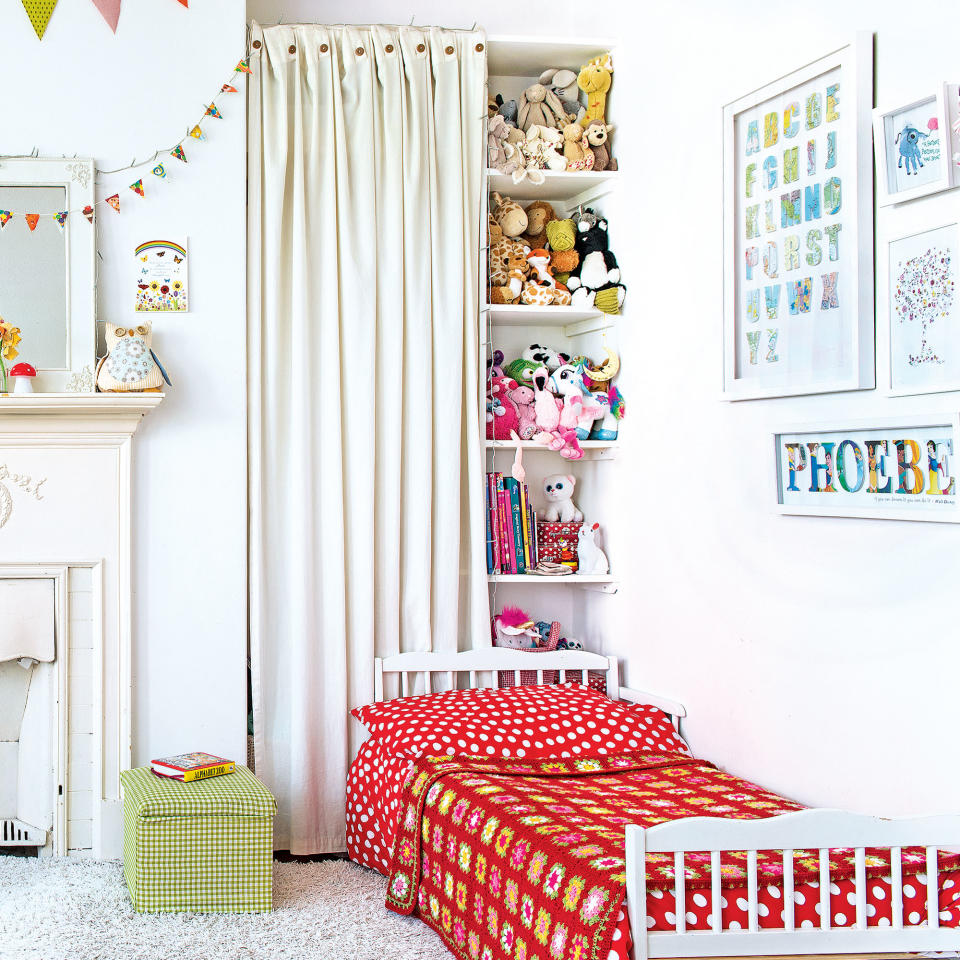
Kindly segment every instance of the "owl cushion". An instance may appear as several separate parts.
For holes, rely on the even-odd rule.
[[[141,322],[132,327],[118,326],[108,322],[105,327],[107,354],[99,363],[97,374],[97,388],[104,392],[120,392],[154,390],[159,389],[163,381],[162,374],[152,354],[152,325],[148,322]]]

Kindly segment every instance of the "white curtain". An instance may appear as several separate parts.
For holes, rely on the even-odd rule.
[[[303,854],[344,850],[344,797],[347,768],[363,735],[348,709],[373,699],[373,658],[411,650],[453,650],[489,643],[483,524],[477,302],[486,69],[483,34],[434,28],[253,24],[249,130],[249,267],[250,629],[257,771],[278,796],[275,847]]]

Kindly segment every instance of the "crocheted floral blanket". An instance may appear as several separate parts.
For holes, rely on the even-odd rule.
[[[760,818],[798,810],[801,806],[716,769],[713,765],[678,753],[653,752],[557,760],[489,760],[467,757],[421,757],[412,764],[401,796],[400,819],[388,881],[387,908],[401,914],[418,914],[462,960],[507,956],[519,960],[606,960],[625,893],[625,825],[650,825],[689,816]],[[648,856],[647,888],[672,889],[674,880],[672,855]],[[710,887],[710,854],[687,854],[685,870],[687,888]],[[723,855],[723,886],[745,886],[745,853]],[[795,851],[795,883],[818,879],[819,861],[815,852]],[[758,854],[758,882],[775,883],[783,877],[780,854]],[[831,851],[831,879],[854,876],[853,851]],[[923,868],[924,851],[903,851],[904,870]],[[867,856],[868,875],[879,875],[890,868],[887,858]]]

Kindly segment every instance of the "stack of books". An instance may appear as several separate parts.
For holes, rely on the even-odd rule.
[[[151,761],[151,769],[155,775],[184,782],[189,782],[234,773],[235,763],[224,758],[202,752],[193,753],[160,759]]]
[[[498,473],[487,473],[486,478],[486,545],[488,574],[522,574],[534,571],[538,562],[538,554],[536,514],[532,507],[527,486],[511,477]]]

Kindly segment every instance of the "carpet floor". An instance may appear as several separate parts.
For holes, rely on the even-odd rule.
[[[169,960],[340,960],[448,960],[451,956],[436,935],[418,920],[396,916],[384,908],[386,880],[376,873],[345,861],[274,863],[274,911],[269,914],[138,914],[133,911],[119,863],[71,858],[41,859],[0,856],[0,956],[5,960]]]

